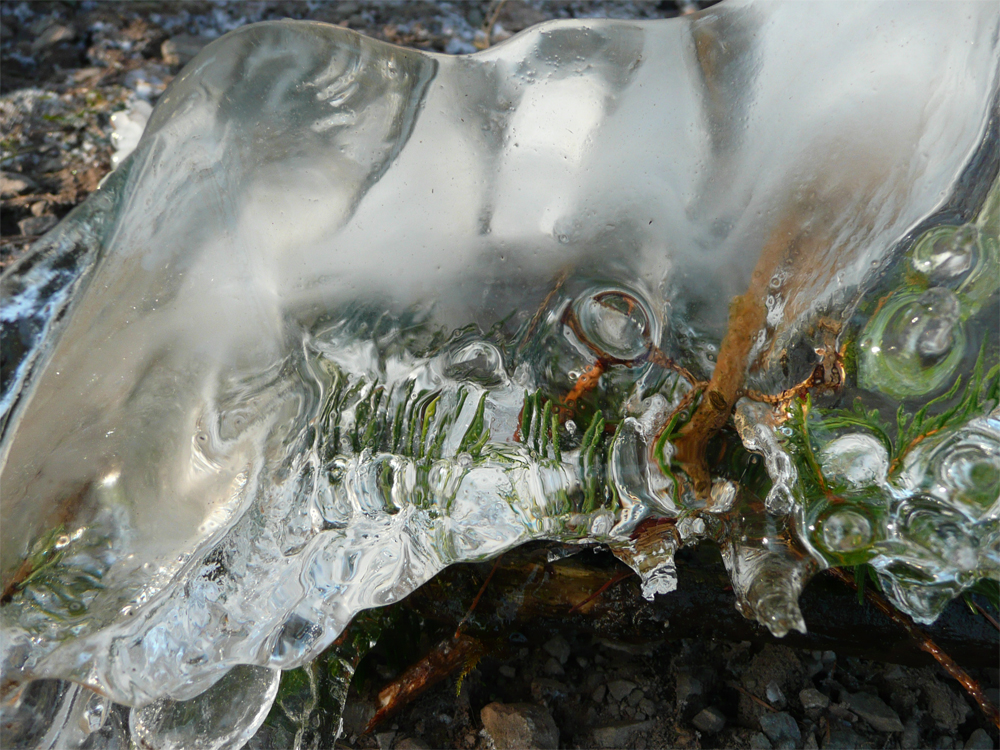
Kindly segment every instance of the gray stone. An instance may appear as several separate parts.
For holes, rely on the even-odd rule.
[[[825,740],[822,745],[823,750],[872,750],[873,746],[870,742],[848,727],[836,727],[831,729],[829,735]]]
[[[750,740],[750,750],[771,750],[772,746],[767,736],[761,733],[755,733]]]
[[[501,675],[510,679],[513,679],[516,675],[516,670],[514,667],[507,665],[502,665],[498,670]]]
[[[543,648],[562,665],[566,664],[571,654],[571,648],[569,643],[564,637],[557,635],[544,644]]]
[[[386,732],[376,733],[375,737],[379,747],[379,750],[390,750],[392,747],[394,739],[396,735],[396,731],[390,731]]]
[[[32,43],[31,48],[32,53],[36,53],[45,48],[64,42],[70,42],[74,40],[76,36],[75,30],[71,27],[58,24],[49,25]]]
[[[801,740],[801,732],[793,717],[786,712],[765,712],[759,719],[761,729],[773,743],[780,743],[785,740],[790,740],[797,743]]]
[[[394,746],[395,750],[431,750],[429,746],[418,738],[407,737],[398,741]]]
[[[771,705],[782,710],[787,704],[787,702],[783,692],[777,682],[772,680],[768,684],[765,691],[767,699]]]
[[[48,215],[46,216],[31,216],[20,221],[18,225],[22,235],[31,236],[41,235],[53,228],[58,222],[58,218],[54,216]]]
[[[952,732],[965,721],[971,710],[962,697],[949,686],[936,681],[929,680],[922,685],[922,691],[927,707],[927,711],[934,721],[939,731]]]
[[[721,731],[725,726],[726,722],[726,718],[722,711],[714,707],[708,707],[696,714],[692,720],[692,724],[699,730],[708,734],[715,734]]]
[[[496,750],[518,750],[522,749],[553,750],[558,747],[559,731],[550,713],[543,707],[529,703],[505,704],[495,702],[489,704],[482,709],[480,716],[483,725]]]
[[[640,732],[652,729],[656,725],[654,721],[648,720],[646,721],[621,721],[594,729],[592,733],[596,747],[604,748],[622,748],[631,746],[634,735]]]
[[[546,703],[552,700],[560,700],[569,696],[572,691],[569,686],[564,683],[554,679],[542,677],[532,681],[531,686],[531,691],[533,699],[540,703]]]
[[[555,657],[550,657],[543,666],[544,673],[550,676],[561,676],[565,674],[565,671],[559,661]]]
[[[901,748],[916,748],[920,746],[920,740],[919,717],[915,715],[909,718],[905,723],[903,732],[900,741]]]
[[[813,732],[809,732],[803,745],[803,750],[818,750],[819,746],[814,733]]]
[[[964,745],[964,750],[993,750],[995,746],[991,738],[987,732],[981,728],[974,730]]]
[[[704,694],[705,690],[705,685],[700,679],[689,672],[683,671],[676,674],[676,693],[678,706],[682,708],[686,706]]]
[[[620,701],[626,698],[637,686],[635,683],[628,680],[619,679],[610,681],[607,685],[609,692],[614,700]]]
[[[847,693],[846,702],[851,710],[864,720],[875,730],[885,732],[902,732],[904,727],[897,713],[877,696],[866,693]]]
[[[638,706],[640,702],[645,698],[645,692],[638,688],[637,689],[632,690],[627,699],[628,705],[634,708]]]
[[[800,691],[799,696],[802,705],[805,710],[822,710],[829,706],[830,698],[817,689],[810,687]]]
[[[184,65],[197,55],[210,40],[204,37],[181,34],[164,41],[161,45],[161,54],[164,61],[169,65]]]
[[[949,735],[942,735],[937,740],[934,746],[935,750],[953,750],[955,747],[955,742]]]
[[[37,188],[37,186],[30,178],[14,172],[5,172],[0,172],[0,196],[7,198],[13,197],[28,190]]]
[[[597,687],[593,692],[591,696],[594,701],[600,703],[604,700],[607,690],[606,686],[602,684]]]

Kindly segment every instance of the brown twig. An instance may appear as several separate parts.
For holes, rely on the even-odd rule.
[[[624,571],[619,573],[607,581],[592,594],[582,601],[576,604],[569,610],[568,614],[573,614],[580,610],[595,600],[612,586],[623,580],[633,575],[632,571]]]
[[[1000,623],[987,612],[978,602],[972,601],[973,606],[977,609],[979,613],[985,617],[991,624],[994,628],[1000,631]]]
[[[730,687],[735,689],[743,694],[759,705],[768,710],[774,712],[778,710],[758,697],[754,695],[734,681],[727,681],[726,684]]]
[[[473,600],[469,608],[457,625],[453,638],[457,640],[461,633],[461,629],[473,613],[493,577],[497,570],[500,563],[503,558],[502,554],[496,558],[496,559],[490,571]]]
[[[446,678],[471,660],[484,649],[477,639],[464,635],[458,635],[440,643],[420,660],[382,690],[378,696],[380,706],[363,731],[367,735],[380,723],[429,688]]]
[[[870,588],[866,588],[864,592],[865,598],[888,618],[902,627],[919,648],[932,656],[950,676],[957,680],[976,702],[987,719],[1000,729],[1000,712],[989,700],[976,680],[966,672],[947,654],[912,622],[910,618],[893,607],[883,598]],[[857,585],[843,570],[835,568],[829,572],[849,586],[857,590]]]

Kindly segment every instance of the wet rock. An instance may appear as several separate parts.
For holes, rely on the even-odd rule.
[[[922,687],[922,690],[928,713],[934,721],[938,729],[951,732],[964,722],[971,710],[961,697],[948,686],[934,680],[927,680]]]
[[[992,750],[995,746],[991,738],[985,730],[979,728],[972,733],[964,745],[964,750]]]
[[[644,721],[622,721],[594,729],[592,733],[595,745],[601,748],[620,748],[632,746],[633,737],[640,732],[651,730],[656,722],[649,720]]]
[[[557,659],[560,665],[565,665],[568,660],[571,653],[571,646],[564,637],[557,635],[544,644],[543,648],[547,652],[554,658]]]
[[[682,710],[691,706],[698,707],[708,689],[708,682],[707,675],[693,673],[686,670],[677,672],[676,679],[676,698],[678,708]]]
[[[547,660],[543,667],[543,670],[546,675],[553,676],[561,676],[565,674],[565,671],[560,663],[556,658],[552,657]]]
[[[777,682],[772,680],[767,686],[765,692],[766,697],[769,703],[776,708],[783,709],[787,704],[785,696]]]
[[[528,703],[506,704],[493,702],[484,707],[479,715],[486,731],[497,750],[516,750],[534,748],[541,750],[554,749],[558,747],[559,731],[550,713],[543,707]]]
[[[883,732],[902,732],[904,727],[897,713],[877,696],[866,693],[847,694],[846,701],[851,710],[868,723],[873,729]]]
[[[919,746],[920,742],[919,715],[912,715],[906,722],[900,740],[901,747],[906,748],[915,748]]]
[[[721,731],[724,727],[726,723],[726,718],[722,711],[714,707],[709,707],[699,712],[692,720],[692,724],[699,730],[708,734],[715,734]]]
[[[553,700],[560,700],[566,698],[572,692],[569,686],[562,682],[551,678],[537,678],[531,682],[531,693],[534,700],[540,703],[547,703]]]
[[[751,750],[771,750],[772,746],[767,736],[761,733],[756,733],[751,737],[749,746]]]
[[[607,686],[612,698],[616,701],[623,701],[637,686],[635,682],[623,679],[619,679],[608,682]]]
[[[18,222],[18,226],[22,234],[28,236],[36,236],[41,235],[53,228],[58,222],[58,218],[51,215],[44,215],[42,216],[32,216],[24,219]]]
[[[831,729],[829,735],[825,740],[822,745],[823,750],[872,750],[873,745],[867,740],[852,729],[847,727],[836,727]]]
[[[771,742],[779,746],[785,745],[789,742],[794,743],[796,747],[801,740],[801,732],[794,718],[786,712],[769,712],[762,715],[759,720],[761,728]]]
[[[74,40],[76,36],[76,32],[72,27],[59,24],[54,24],[49,26],[32,42],[31,49],[32,53],[37,53],[47,48],[63,42],[70,42]]]
[[[811,687],[800,691],[799,696],[803,708],[807,711],[820,711],[828,707],[830,703],[830,698],[817,689]]]
[[[161,44],[161,54],[164,61],[169,65],[184,65],[196,56],[210,40],[204,37],[182,34],[169,38]]]
[[[4,198],[10,198],[27,191],[37,189],[37,185],[29,178],[17,172],[0,172],[0,194]]]

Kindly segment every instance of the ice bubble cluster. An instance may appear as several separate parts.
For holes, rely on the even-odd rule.
[[[315,660],[360,612],[397,602],[452,562],[485,560],[532,539],[606,544],[642,575],[647,596],[675,588],[674,550],[707,538],[720,545],[742,611],[779,633],[806,628],[796,601],[808,578],[823,567],[871,563],[896,605],[924,621],[982,576],[996,577],[1000,471],[998,356],[997,8],[984,2],[951,7],[732,3],[664,22],[548,22],[476,55],[449,57],[393,47],[323,23],[277,22],[246,26],[205,47],[161,97],[136,148],[93,196],[3,275],[2,515],[4,743],[52,746],[237,747],[253,735],[274,699],[280,672]],[[695,479],[713,446],[705,486]]]

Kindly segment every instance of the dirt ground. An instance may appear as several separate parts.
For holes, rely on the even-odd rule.
[[[635,643],[607,639],[586,628],[561,628],[549,621],[524,627],[513,621],[501,639],[463,678],[452,674],[369,735],[360,733],[373,712],[378,691],[434,642],[426,633],[403,652],[381,644],[362,665],[345,713],[344,732],[337,746],[386,750],[431,747],[478,749],[514,747],[749,748],[996,748],[998,731],[987,723],[966,693],[937,666],[906,666],[765,642],[662,638]],[[0,159],[3,171],[0,210],[0,268],[4,268],[90,194],[111,169],[114,150],[112,116],[142,102],[154,103],[183,65],[207,42],[247,22],[290,17],[336,23],[389,42],[445,53],[471,53],[545,19],[578,17],[665,18],[698,9],[697,1],[625,2],[575,0],[571,2],[203,2],[15,2],[4,0],[0,14]],[[968,665],[996,705],[1000,674],[994,663]],[[273,746],[274,738],[262,737],[250,746]]]

